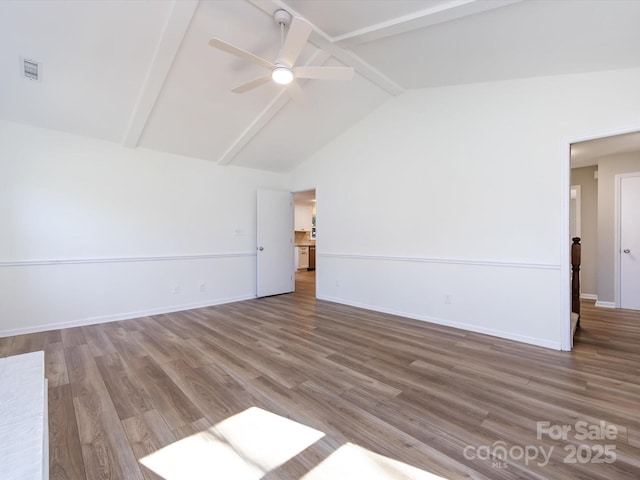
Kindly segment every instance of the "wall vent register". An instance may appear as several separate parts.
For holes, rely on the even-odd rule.
[[[41,65],[39,62],[29,59],[23,58],[22,61],[23,73],[24,77],[30,80],[39,81],[41,77]]]

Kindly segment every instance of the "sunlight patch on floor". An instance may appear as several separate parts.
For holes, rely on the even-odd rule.
[[[279,467],[324,437],[324,433],[289,419],[256,407],[252,407],[222,421],[208,429],[173,443],[139,460],[145,466],[165,480],[208,480],[212,479],[259,480],[269,472]],[[377,454],[355,444],[345,443],[299,479],[302,480],[350,480],[363,478],[369,480],[446,480],[441,477],[393,459]]]
[[[166,480],[200,480],[215,478],[241,480],[259,480],[268,472],[291,459],[324,436],[322,432],[256,407],[252,407],[240,413],[225,419],[209,429],[176,442],[141,459],[142,464]]]
[[[382,480],[446,480],[441,477],[409,465],[372,452],[366,449],[347,442],[322,462],[301,478],[301,480],[342,480],[353,479]]]

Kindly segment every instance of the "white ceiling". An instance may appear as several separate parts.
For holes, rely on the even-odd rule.
[[[0,4],[0,118],[116,142],[126,145],[197,157],[215,162],[287,173],[309,155],[394,95],[416,88],[611,69],[640,67],[640,1],[612,0],[314,0],[84,0],[6,0]],[[297,105],[282,88],[269,84],[238,96],[229,90],[264,73],[261,68],[207,45],[214,36],[268,59],[276,59],[280,33],[270,14],[280,7],[309,20],[315,27],[299,63],[352,66],[357,74],[351,82],[307,81],[302,84],[308,103]],[[43,80],[35,82],[20,77],[21,56],[42,62]]]

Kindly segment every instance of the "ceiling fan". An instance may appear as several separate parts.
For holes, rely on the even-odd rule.
[[[210,39],[209,45],[249,61],[270,71],[269,73],[237,87],[230,91],[237,93],[244,93],[271,81],[288,87],[288,91],[295,100],[303,102],[303,96],[299,86],[293,80],[298,79],[349,80],[353,78],[353,68],[347,67],[307,66],[296,66],[295,64],[307,41],[312,31],[312,25],[300,17],[294,17],[284,9],[274,11],[273,18],[280,27],[281,33],[281,49],[275,62],[271,62],[217,38]],[[286,26],[290,26],[285,40],[284,33]]]

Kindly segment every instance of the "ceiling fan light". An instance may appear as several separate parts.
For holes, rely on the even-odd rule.
[[[294,79],[294,75],[292,70],[284,66],[276,66],[272,71],[272,78],[276,83],[284,85],[291,83]]]

